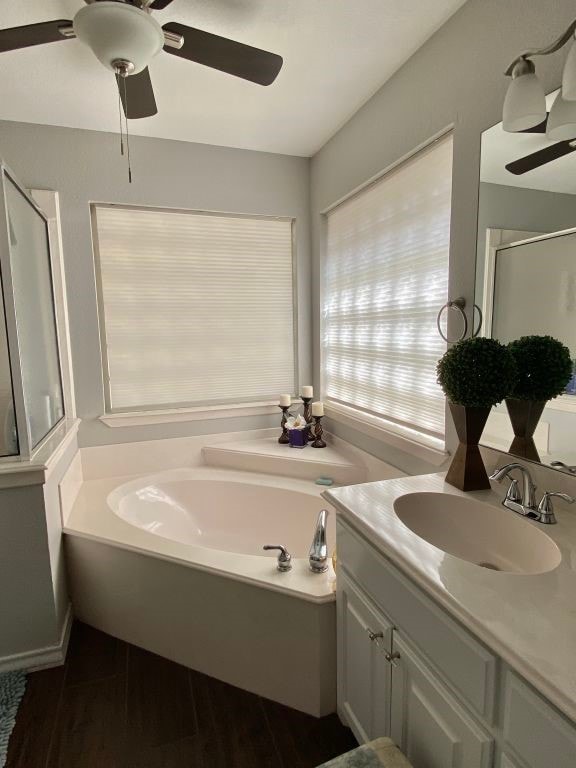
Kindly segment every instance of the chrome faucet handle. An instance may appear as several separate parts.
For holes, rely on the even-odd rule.
[[[522,496],[519,487],[518,481],[515,479],[511,479],[511,480],[505,499],[512,502],[520,504],[522,503]]]
[[[538,516],[537,518],[540,523],[549,524],[554,524],[557,522],[555,517],[552,499],[552,497],[558,497],[570,504],[574,503],[576,500],[571,496],[567,494],[558,492],[545,492],[542,497],[537,510]]]
[[[279,550],[277,565],[277,570],[281,572],[286,572],[291,570],[292,566],[291,559],[291,555],[285,547],[281,545],[264,545],[262,549],[267,551],[272,550]]]
[[[576,466],[571,466],[566,464],[562,461],[557,460],[552,462],[550,466],[572,474],[576,474]]]

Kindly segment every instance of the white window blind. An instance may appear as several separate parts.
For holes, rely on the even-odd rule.
[[[369,415],[384,418],[389,424],[435,438],[444,439],[444,396],[436,381],[436,362],[446,349],[437,331],[436,318],[439,308],[447,301],[452,169],[452,138],[445,137],[414,156],[327,214],[326,254],[323,272],[323,376],[324,394],[327,400]]]
[[[105,376],[108,380],[108,411],[125,411],[275,400],[280,392],[295,392],[293,255],[292,251],[292,220],[97,205],[93,207],[100,296],[100,318],[103,339]]]

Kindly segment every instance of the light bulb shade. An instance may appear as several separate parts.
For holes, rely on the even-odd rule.
[[[519,132],[536,126],[544,121],[547,114],[545,92],[535,73],[527,73],[513,78],[510,84],[505,98],[503,110],[503,129],[508,132]]]
[[[556,141],[571,140],[576,138],[576,101],[568,101],[563,98],[561,91],[557,96],[552,107],[548,118],[546,135],[550,139]]]
[[[565,100],[572,101],[576,100],[576,42],[572,42],[565,64],[563,72],[562,91],[562,95]]]
[[[131,62],[134,66],[132,74],[136,74],[146,68],[151,60],[164,46],[164,37],[162,29],[156,20],[149,14],[134,6],[111,0],[107,2],[103,0],[86,6],[77,13],[73,21],[74,31],[78,39],[87,45],[105,67],[114,71],[114,61],[123,60]]]

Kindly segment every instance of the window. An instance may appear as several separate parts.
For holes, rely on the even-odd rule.
[[[279,392],[295,392],[295,325],[292,235],[292,220],[158,209],[95,205],[93,211],[107,412],[137,411],[275,400]]]
[[[327,213],[326,251],[323,272],[322,368],[324,397],[335,409],[374,422],[374,416],[386,428],[440,448],[444,437],[444,396],[436,381],[436,363],[446,348],[436,329],[437,312],[447,299],[451,200],[452,140],[450,136],[437,141],[388,173],[380,179]]]

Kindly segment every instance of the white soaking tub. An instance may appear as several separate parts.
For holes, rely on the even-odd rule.
[[[99,629],[230,683],[318,716],[335,710],[335,623],[334,574],[331,567],[325,574],[313,574],[308,567],[308,551],[320,509],[329,508],[320,496],[322,488],[307,480],[205,467],[170,470],[138,478],[112,478],[84,482],[65,526],[69,584],[76,616]],[[293,570],[284,574],[276,570],[276,554],[262,551],[263,544],[285,545],[293,556]],[[329,553],[335,541],[335,521],[333,513],[328,518]]]

